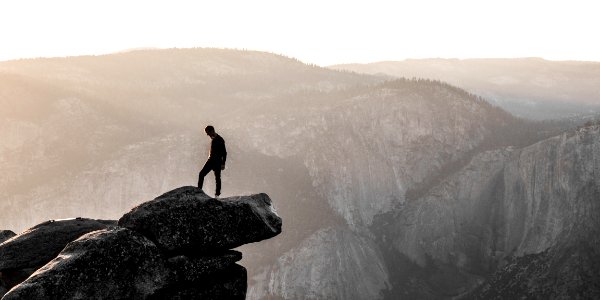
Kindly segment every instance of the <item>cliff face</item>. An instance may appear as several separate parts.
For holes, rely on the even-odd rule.
[[[434,188],[424,197],[403,205],[393,212],[380,216],[381,219],[373,229],[379,233],[385,232],[381,238],[390,240],[395,249],[420,266],[425,267],[430,259],[471,269],[487,268],[490,262],[485,262],[497,254],[492,249],[496,223],[496,214],[498,203],[502,198],[499,194],[502,188],[501,178],[504,165],[510,156],[512,150],[498,150],[481,154],[473,158],[470,164],[449,179]]]
[[[399,208],[421,200],[407,198],[410,191],[421,190],[425,191],[436,182],[432,178],[445,176],[444,172],[453,172],[453,168],[460,168],[461,161],[475,151],[492,131],[494,114],[486,106],[464,95],[434,84],[423,82],[418,93],[408,84],[380,90],[345,100],[336,106],[319,111],[319,117],[313,117],[314,123],[289,125],[293,120],[286,121],[283,126],[297,128],[296,145],[290,146],[290,150],[302,154],[313,185],[319,195],[326,199],[333,213],[343,218],[346,235],[353,238],[335,239],[317,231],[253,277],[255,286],[249,289],[249,298],[254,299],[270,295],[283,295],[287,298],[300,298],[301,292],[317,299],[342,294],[351,300],[368,297],[381,297],[397,283],[393,283],[398,266],[388,261],[387,246],[392,238],[403,234],[400,228],[391,230],[390,237],[383,238],[376,222],[382,215],[396,213]],[[336,256],[344,263],[334,268],[344,270],[340,277],[329,275],[314,281],[315,276],[322,276],[320,264],[307,263],[302,257],[312,257],[316,262],[330,258],[327,244],[336,249]],[[286,145],[274,145],[263,139],[276,135],[268,130],[250,130],[247,139],[258,139],[255,144],[267,153],[287,153]],[[370,257],[362,257],[344,249],[352,249],[359,246],[363,253],[372,253]],[[429,222],[437,222],[435,211],[431,211]],[[368,272],[375,280],[365,279],[365,270],[373,270]],[[415,252],[423,262],[425,256],[416,248]],[[494,163],[502,168],[502,161]],[[480,212],[488,209],[482,205]],[[481,181],[487,183],[485,176]]]
[[[312,103],[300,111],[296,108],[281,112],[273,120],[265,119],[259,114],[256,121],[242,127],[232,126],[229,130],[244,133],[239,139],[244,143],[266,154],[280,156],[299,156],[310,173],[312,184],[338,215],[345,219],[347,224],[356,229],[370,225],[374,215],[390,210],[393,206],[404,201],[407,190],[426,184],[425,180],[440,173],[442,168],[461,159],[478,146],[490,133],[493,127],[502,122],[493,108],[467,93],[436,82],[404,80],[361,91],[325,104]]]
[[[275,263],[249,278],[249,284],[248,299],[255,299],[267,298],[275,295],[288,299],[332,299],[336,298],[351,299],[366,299],[379,295],[381,291],[389,287],[388,271],[382,256],[373,240],[355,233],[349,229],[339,228],[326,228],[316,232],[292,250],[285,253],[277,259]]]
[[[550,262],[570,251],[596,252],[599,212],[598,194],[600,183],[597,173],[600,167],[598,159],[600,148],[600,127],[588,127],[575,132],[551,138],[522,149],[511,148],[482,153],[474,158],[469,165],[429,192],[427,196],[401,207],[393,213],[381,216],[374,230],[380,234],[382,240],[391,240],[392,254],[402,255],[422,268],[440,268],[436,265],[448,265],[455,269],[482,277],[498,269],[497,277],[506,279],[501,267],[508,261],[521,266],[536,256],[526,256],[546,252],[540,259]],[[588,277],[587,272],[579,274],[576,268],[588,268],[584,260],[568,262],[573,268],[569,278]],[[457,295],[467,290],[468,285],[446,291]],[[541,277],[538,282],[532,282],[532,288],[550,284]],[[545,277],[559,276],[558,270],[545,270]],[[419,278],[432,286],[432,281],[426,278]],[[580,243],[585,242],[590,244],[582,249]],[[590,290],[598,292],[597,288],[590,286]],[[472,275],[464,275],[466,280]],[[479,282],[483,278],[473,278]],[[514,270],[514,266],[505,271]]]
[[[402,89],[385,89],[350,99],[327,114],[316,131],[316,137],[311,141],[319,146],[307,149],[305,163],[310,171],[314,184],[336,212],[342,216],[351,227],[369,226],[376,214],[388,211],[395,205],[404,202],[407,190],[439,172],[444,165],[457,160],[478,145],[489,131],[483,124],[482,116],[487,115],[484,108],[441,87],[432,86],[429,97],[435,101],[427,101]],[[438,105],[437,101],[447,101],[446,105]]]
[[[338,239],[339,233],[329,237],[334,229],[315,233],[301,244],[253,277],[254,285],[249,290],[249,298],[260,298],[269,295],[279,295],[292,300],[306,294],[313,298],[323,298],[351,291],[346,297],[360,299],[368,294],[386,298],[445,298],[463,295],[478,287],[488,287],[480,294],[470,293],[468,297],[487,297],[493,295],[500,297],[534,295],[543,290],[550,299],[567,295],[595,295],[599,289],[593,283],[599,266],[594,255],[598,250],[599,206],[598,197],[600,189],[598,156],[600,152],[600,127],[588,127],[551,138],[521,149],[513,147],[483,152],[473,157],[470,162],[417,199],[397,203],[386,212],[375,215],[373,223],[367,230],[350,230],[345,234],[353,239]],[[327,263],[307,264],[308,256],[317,263],[322,259],[331,259],[327,246],[335,243],[337,261],[346,262],[330,269],[344,270],[340,283],[330,279],[338,276],[319,277],[326,271],[319,271]],[[515,289],[519,276],[532,276],[532,281]],[[378,280],[354,280],[365,274]],[[361,257],[355,253],[369,253],[368,257]],[[359,244],[362,251],[353,251]]]
[[[599,275],[600,271],[600,177],[600,126],[583,128],[572,134],[566,134],[537,144],[522,150],[518,157],[507,165],[505,173],[506,188],[505,195],[504,236],[500,237],[499,244],[512,253],[508,263],[497,270],[488,282],[471,295],[475,298],[486,299],[497,299],[515,296],[546,298],[592,299],[600,297]]]
[[[600,127],[585,127],[571,134],[565,134],[536,144],[522,150],[505,168],[505,226],[506,237],[501,240],[504,249],[516,251],[516,255],[538,253],[572,236],[580,236],[598,228],[600,220],[597,216],[600,212],[597,192],[600,185]]]

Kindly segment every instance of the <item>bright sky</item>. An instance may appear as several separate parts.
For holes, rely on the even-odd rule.
[[[600,27],[600,2],[580,0],[410,0],[372,0],[364,1],[342,0],[239,0],[184,1],[122,0],[0,0],[0,60],[46,56],[65,56],[109,53],[134,48],[156,47],[161,48],[207,47],[238,48],[267,51],[298,58],[305,62],[323,65],[342,63],[436,57],[459,58],[484,57],[541,57],[554,60],[587,60],[600,61],[600,41],[598,34]]]

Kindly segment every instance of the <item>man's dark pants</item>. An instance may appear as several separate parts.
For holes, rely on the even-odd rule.
[[[202,169],[199,174],[198,185],[199,188],[203,188],[203,184],[204,178],[210,171],[214,171],[216,184],[216,188],[215,193],[216,195],[220,195],[221,187],[221,165],[219,161],[209,159],[207,161]]]

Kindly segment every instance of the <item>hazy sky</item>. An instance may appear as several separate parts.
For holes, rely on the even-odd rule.
[[[389,1],[315,0],[287,1],[283,0],[203,1],[51,0],[0,0],[0,60],[45,56],[60,56],[109,53],[131,48],[148,47],[168,48],[179,47],[218,47],[263,50],[298,58],[305,62],[323,65],[351,62],[366,62],[433,57],[526,57],[535,56],[557,60],[589,60],[600,61],[600,43],[598,38],[600,3],[596,1],[568,0],[561,1],[495,0],[439,0]]]

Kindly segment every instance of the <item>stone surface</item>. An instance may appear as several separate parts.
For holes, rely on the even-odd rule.
[[[225,269],[242,259],[242,253],[234,250],[228,250],[224,252],[200,256],[184,255],[173,256],[167,260],[167,266],[171,271],[171,282],[180,282],[185,281],[190,282],[199,281],[202,277],[219,271]]]
[[[461,170],[430,190],[424,197],[400,207],[396,212],[381,216],[373,230],[383,242],[390,245],[387,264],[394,270],[407,269],[406,265],[394,263],[395,258],[404,257],[416,268],[408,277],[397,273],[391,278],[396,278],[394,296],[404,295],[408,288],[401,285],[410,282],[419,282],[412,298],[441,297],[445,295],[457,297],[482,283],[486,276],[510,261],[517,267],[496,273],[494,282],[504,284],[498,290],[508,291],[516,280],[509,282],[510,274],[521,274],[528,282],[512,290],[518,297],[527,296],[529,292],[553,286],[559,299],[558,290],[568,291],[580,289],[580,279],[590,278],[587,264],[594,261],[588,253],[597,253],[600,249],[598,242],[581,243],[599,235],[600,221],[600,127],[594,126],[563,134],[520,149],[509,148],[481,153]],[[561,251],[574,254],[578,259],[563,255]],[[536,266],[536,261],[553,267]],[[423,291],[436,291],[434,295],[423,294]],[[477,274],[482,278],[472,278]],[[549,250],[558,248],[559,252]],[[449,269],[453,272],[442,272]]]
[[[36,271],[36,268],[26,268],[24,269],[17,269],[5,270],[0,272],[0,286],[4,287],[8,290],[27,279],[28,277]]]
[[[247,279],[247,272],[245,268],[237,264],[233,264],[226,269],[220,271],[203,277],[194,283],[184,283],[166,288],[158,291],[148,299],[161,300],[166,299],[179,300],[192,300],[196,299],[201,300],[219,300],[223,299],[242,300],[246,299]]]
[[[482,118],[489,113],[486,106],[475,103],[470,99],[440,87],[423,85],[423,89],[432,88],[428,91],[405,89],[383,89],[349,99],[333,111],[322,114],[324,121],[307,130],[318,137],[306,149],[305,165],[309,168],[314,185],[327,200],[335,212],[342,216],[351,227],[358,229],[370,226],[375,215],[391,210],[396,205],[405,201],[407,191],[430,177],[440,173],[442,166],[456,160],[481,142],[486,133]],[[428,102],[414,94],[427,94]],[[455,119],[449,121],[449,110]]]
[[[566,246],[557,246],[536,254],[530,254],[513,258],[504,266],[497,271],[487,282],[466,298],[471,299],[594,299],[600,299],[600,249],[597,243],[597,237],[590,240],[581,240]],[[592,243],[595,239],[596,245]]]
[[[499,217],[493,215],[494,212],[500,212],[503,190],[503,168],[514,152],[511,148],[485,152],[474,157],[467,166],[434,188],[422,198],[406,204],[396,213],[381,217],[380,223],[374,230],[393,245],[395,249],[420,267],[426,267],[430,259],[445,263],[454,264],[475,273],[484,273],[490,270],[494,263],[491,249],[497,233],[489,229]]]
[[[0,271],[30,268],[37,268],[45,264],[57,256],[57,255],[68,243],[89,232],[102,229],[116,225],[116,221],[98,220],[79,218],[74,219],[56,220],[48,221],[35,226],[6,241],[0,245]]]
[[[91,232],[68,244],[59,256],[38,270],[24,282],[10,290],[3,299],[144,299],[165,285],[168,273],[159,250],[151,241],[137,233],[125,228],[112,227],[107,229]]]
[[[268,299],[280,297],[284,299],[370,299],[389,287],[388,271],[374,241],[362,237],[358,234],[342,227],[343,228],[328,228],[317,231],[296,248],[286,253],[277,259],[276,263],[266,268],[249,280],[255,284],[250,285],[248,292],[248,299]]]
[[[16,235],[13,231],[9,230],[0,230],[0,243],[2,243],[7,240],[11,238]]]
[[[233,248],[247,243],[256,242],[276,236],[281,232],[282,220],[276,213],[267,194],[259,194],[247,196],[231,197],[218,200],[209,197],[199,188],[188,186],[173,190],[134,208],[119,220],[119,225],[141,233],[153,241],[161,248],[170,252],[183,252],[187,251],[202,252],[209,252]]]

